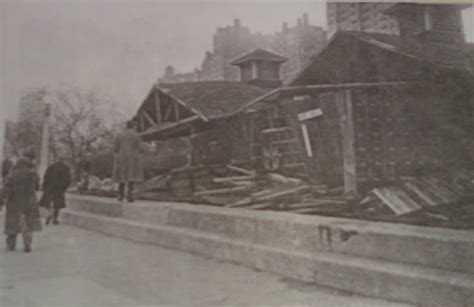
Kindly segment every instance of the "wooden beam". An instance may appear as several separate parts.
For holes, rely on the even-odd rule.
[[[165,94],[170,98],[180,104],[186,108],[190,110],[197,115],[203,120],[206,122],[210,121],[209,120],[203,113],[194,108],[190,106],[186,103],[180,99],[168,93]]]
[[[159,97],[159,93],[160,92],[156,91],[154,93],[155,104],[156,112],[156,124],[161,124],[162,122],[161,105],[160,99]]]
[[[163,119],[164,122],[166,122],[170,120],[171,111],[175,108],[172,106],[176,103],[172,101],[167,105],[167,107],[164,113],[165,113]]]
[[[161,132],[178,127],[182,125],[187,124],[200,119],[200,117],[196,115],[189,117],[173,123],[163,124],[153,129],[148,130],[148,131],[141,133],[142,136],[154,133],[158,133]]]
[[[155,121],[145,110],[141,110],[143,111],[141,112],[145,119],[153,126],[157,126],[157,122],[155,122]]]

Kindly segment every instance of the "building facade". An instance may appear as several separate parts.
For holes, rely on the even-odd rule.
[[[396,2],[337,2],[327,1],[327,13],[328,35],[330,37],[338,30],[347,30],[382,33],[389,34],[399,34],[399,28],[397,20],[395,18],[384,13],[387,9],[393,6]]]
[[[283,81],[290,79],[301,69],[302,69],[312,55],[320,51],[325,45],[327,40],[326,33],[323,28],[315,26],[309,25],[308,15],[304,14],[298,21],[296,26],[290,27],[284,22],[281,31],[273,34],[252,33],[248,27],[242,25],[239,19],[234,19],[234,25],[218,28],[213,37],[213,47],[212,51],[207,51],[201,64],[201,67],[190,73],[176,74],[173,69],[172,78],[168,67],[162,78],[158,79],[160,83],[191,81],[216,81],[220,80],[231,81],[238,81],[240,77],[238,68],[230,64],[234,60],[238,57],[257,48],[262,48],[270,50],[283,56],[289,59],[283,64],[281,72]]]

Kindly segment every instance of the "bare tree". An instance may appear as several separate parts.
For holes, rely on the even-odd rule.
[[[85,91],[75,87],[65,87],[51,92],[48,98],[51,108],[51,135],[52,144],[51,148],[53,155],[62,155],[67,157],[72,167],[75,174],[77,174],[80,161],[85,157],[86,153],[94,153],[106,150],[111,147],[114,136],[114,130],[117,124],[120,120],[120,115],[114,109],[111,101],[100,97],[95,91]]]
[[[77,87],[63,86],[52,89],[45,87],[28,91],[22,98],[20,104],[20,114],[18,122],[7,127],[6,138],[16,154],[20,154],[29,148],[34,147],[39,154],[42,126],[47,117],[45,110],[49,104],[50,116],[50,140],[49,147],[52,157],[64,156],[72,168],[74,174],[78,175],[78,165],[88,152],[93,154],[99,152],[107,151],[111,147],[118,124],[122,121],[122,117],[116,110],[111,100],[100,95],[95,91],[81,89]]]

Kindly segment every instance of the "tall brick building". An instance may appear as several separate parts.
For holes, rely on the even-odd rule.
[[[234,59],[243,54],[257,48],[262,48],[271,50],[289,59],[287,62],[282,65],[281,74],[283,80],[287,80],[293,76],[303,67],[311,55],[321,50],[325,45],[327,40],[325,31],[320,27],[310,25],[308,19],[308,15],[304,14],[298,21],[296,26],[290,27],[284,22],[281,31],[274,34],[251,33],[249,28],[241,25],[240,20],[236,19],[233,25],[218,28],[213,37],[213,47],[212,51],[207,51],[205,55],[200,68],[190,73],[176,74],[171,66],[167,67],[165,73],[159,82],[207,81],[214,80],[219,80],[238,81],[240,77],[238,68],[230,64]]]
[[[338,29],[343,30],[349,30],[390,34],[399,34],[399,28],[397,20],[392,16],[385,14],[384,11],[393,6],[396,2],[335,2],[329,1],[327,4],[327,14],[328,36],[332,36]]]

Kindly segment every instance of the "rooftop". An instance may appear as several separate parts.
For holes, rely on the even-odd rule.
[[[269,61],[280,62],[282,63],[287,61],[288,59],[275,53],[269,51],[265,49],[259,48],[258,48],[247,53],[232,61],[231,62],[232,65],[238,65],[246,62],[252,60],[264,60]]]
[[[202,81],[198,82],[168,83],[159,84],[158,88],[168,95],[180,100],[188,106],[195,109],[203,114],[206,118],[214,118],[226,116],[234,112],[253,100],[268,92],[270,90],[239,82],[229,81]]]

